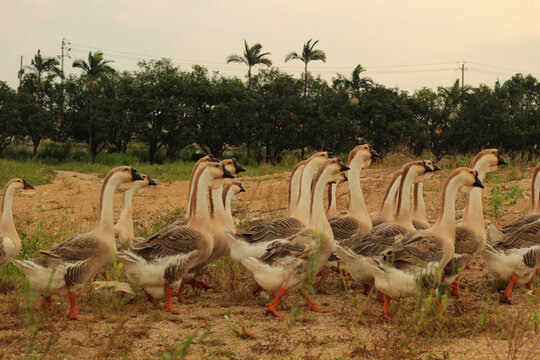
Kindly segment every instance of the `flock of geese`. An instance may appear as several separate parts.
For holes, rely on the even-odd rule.
[[[510,282],[501,296],[501,302],[511,303],[512,289],[520,284],[531,288],[531,280],[540,267],[540,163],[534,170],[531,188],[531,209],[529,214],[518,218],[499,230],[491,225],[486,230],[482,207],[482,182],[488,174],[506,163],[496,149],[483,150],[472,160],[470,168],[457,168],[448,176],[441,190],[441,213],[433,225],[428,222],[423,196],[423,182],[426,174],[440,170],[434,162],[429,160],[408,162],[393,174],[378,214],[371,218],[361,190],[360,175],[378,154],[365,144],[356,146],[350,153],[347,166],[328,152],[319,152],[293,167],[289,188],[288,216],[264,221],[246,232],[237,232],[231,213],[231,202],[235,195],[245,190],[235,176],[245,170],[234,158],[220,161],[209,155],[200,159],[195,165],[190,178],[187,212],[185,217],[165,227],[149,238],[135,238],[132,216],[133,196],[138,188],[157,185],[149,176],[140,174],[131,166],[114,167],[105,177],[101,190],[97,224],[91,232],[74,236],[42,252],[42,257],[22,260],[16,259],[22,245],[13,222],[12,205],[16,191],[34,188],[22,178],[9,181],[4,190],[0,223],[0,268],[12,262],[23,272],[37,291],[43,295],[43,309],[51,309],[51,295],[68,295],[70,302],[69,319],[85,319],[77,310],[76,293],[97,274],[102,273],[116,259],[123,264],[127,277],[133,286],[142,288],[151,304],[164,299],[163,310],[182,313],[188,310],[173,307],[173,296],[182,302],[185,284],[207,290],[212,286],[198,279],[207,267],[227,253],[251,272],[255,279],[254,294],[266,289],[275,299],[266,305],[267,312],[283,318],[276,308],[287,291],[299,290],[311,311],[320,312],[333,311],[317,306],[304,287],[310,274],[321,273],[320,287],[329,268],[336,268],[362,285],[366,295],[374,287],[382,294],[384,318],[392,319],[389,305],[392,298],[414,296],[420,292],[439,299],[438,290],[441,285],[447,284],[455,296],[463,285],[456,279],[476,256],[482,256],[493,277]],[[342,215],[336,208],[336,186],[348,180],[350,209]],[[113,196],[121,183],[133,184],[125,193],[121,214],[115,225],[113,214]],[[455,202],[458,192],[469,193],[464,213],[456,212]],[[325,206],[325,192],[329,201]]]

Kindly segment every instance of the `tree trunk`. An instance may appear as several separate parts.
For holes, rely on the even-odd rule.
[[[37,158],[38,150],[39,144],[40,146],[40,140],[34,139],[32,139],[33,147],[33,157],[36,158]]]
[[[154,164],[155,159],[155,155],[157,151],[157,143],[155,140],[151,140],[149,144],[149,160],[150,164]]]

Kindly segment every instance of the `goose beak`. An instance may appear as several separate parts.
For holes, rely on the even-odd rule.
[[[370,151],[372,158],[380,158],[380,154],[379,154],[375,151],[374,150],[370,150]]]
[[[351,169],[346,165],[341,163],[340,163],[340,171],[346,171]]]
[[[425,161],[423,161],[423,164],[425,169],[425,173],[433,172],[434,170],[432,169],[428,166],[427,165]]]
[[[478,173],[476,170],[475,181],[472,186],[475,187],[484,188],[484,186],[478,177]]]
[[[347,174],[346,176],[344,173],[344,178],[343,182],[347,182],[348,180]]]
[[[234,178],[236,177],[232,174],[226,169],[224,164],[222,164],[223,172],[224,170],[223,178]]]
[[[239,192],[246,192],[245,188],[241,185],[243,184],[239,184],[240,190]]]
[[[211,162],[219,162],[219,159],[215,158],[212,154],[208,154],[208,156]]]
[[[441,169],[436,163],[432,161],[434,167],[433,171],[435,172],[436,171],[440,171]]]
[[[244,167],[237,163],[237,160],[234,158],[232,158],[233,162],[235,167],[236,173],[244,172],[247,170]]]
[[[328,151],[328,153],[327,151],[328,157],[329,159],[334,157],[334,154],[333,153]]]
[[[497,157],[498,157],[498,161],[497,165],[507,165],[507,162],[502,158],[500,154],[498,154]]]
[[[149,183],[147,184],[150,186],[156,186],[157,184],[155,181],[148,176]]]
[[[26,190],[35,189],[34,186],[27,182],[26,180],[22,179],[23,183],[23,189]]]
[[[144,178],[138,173],[136,169],[132,167],[131,170],[131,175],[132,177],[131,181],[144,180]]]

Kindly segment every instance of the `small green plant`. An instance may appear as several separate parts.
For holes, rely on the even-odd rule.
[[[489,194],[487,198],[487,203],[489,208],[486,212],[487,214],[496,220],[499,225],[501,220],[502,212],[502,207],[509,207],[515,205],[525,190],[518,185],[513,185],[509,190],[505,190],[499,185],[500,181],[499,177],[493,177],[490,181],[494,184],[490,189]]]

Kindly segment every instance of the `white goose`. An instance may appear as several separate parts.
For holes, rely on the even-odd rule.
[[[451,260],[454,251],[455,229],[455,201],[458,190],[468,192],[474,187],[483,187],[475,170],[468,168],[458,168],[452,172],[445,182],[442,194],[442,206],[443,210],[435,224],[429,229],[412,233],[397,244],[385,254],[372,257],[358,255],[346,248],[336,248],[339,257],[344,261],[349,263],[356,262],[362,263],[374,280],[375,287],[382,292],[384,297],[383,316],[388,319],[392,319],[389,310],[390,298],[395,297],[413,296],[418,291],[426,290],[434,293],[441,281],[441,269]]]
[[[132,283],[137,284],[143,288],[150,302],[156,303],[156,298],[165,298],[164,310],[172,312],[186,312],[186,309],[176,309],[172,307],[172,291],[178,289],[183,278],[209,257],[213,249],[213,236],[212,231],[208,226],[210,222],[207,194],[210,187],[219,188],[223,178],[234,177],[222,164],[211,162],[200,164],[195,177],[192,198],[191,211],[187,225],[169,225],[166,231],[162,230],[144,242],[137,245],[129,250],[118,252],[118,258],[125,266],[127,276]]]
[[[21,190],[25,190],[34,189],[34,187],[25,180],[16,178],[9,181],[5,186],[2,198],[2,211],[0,219],[0,269],[4,267],[14,258],[19,254],[21,247],[21,241],[17,232],[13,219],[12,205],[15,194]]]
[[[119,184],[143,179],[134,168],[127,166],[120,166],[109,171],[102,186],[100,197],[99,217],[95,229],[91,232],[74,236],[46,251],[40,251],[45,257],[26,260],[14,260],[14,264],[26,275],[38,292],[46,296],[43,307],[47,309],[51,307],[51,295],[69,295],[70,303],[69,318],[77,320],[88,318],[79,314],[76,305],[76,292],[93,276],[105,270],[112,262],[116,255],[116,249],[114,233],[113,204],[114,194]]]
[[[482,255],[487,265],[489,272],[497,279],[509,281],[509,284],[501,295],[500,301],[504,303],[512,304],[511,296],[513,289],[516,285],[524,285],[531,289],[530,282],[535,273],[540,269],[540,219],[534,221],[526,220],[523,225],[517,226],[514,222],[514,226],[510,227],[506,233],[501,233],[492,224],[488,228],[487,235],[489,242],[486,246]],[[532,185],[533,191],[533,195],[538,192],[538,184],[539,180],[540,164],[538,164],[534,172]]]
[[[129,189],[125,191],[123,201],[122,209],[118,220],[114,227],[115,235],[115,240],[117,251],[124,250],[130,248],[134,239],[133,210],[133,195],[138,189],[149,186],[155,186],[157,185],[155,181],[145,174],[141,174],[142,180],[135,181]]]
[[[276,240],[269,244],[264,254],[260,257],[251,257],[241,258],[240,261],[246,268],[252,272],[259,285],[268,291],[275,294],[275,299],[267,305],[267,311],[281,317],[276,308],[285,292],[299,288],[305,282],[308,266],[316,273],[323,267],[331,253],[334,246],[334,240],[331,228],[325,215],[323,197],[326,186],[329,182],[343,179],[342,171],[348,170],[348,167],[340,163],[338,159],[328,159],[322,166],[313,179],[309,221],[309,225],[297,234],[289,238]],[[318,312],[327,312],[331,310],[319,308],[306,296],[310,310]],[[231,247],[238,241],[231,232],[227,232],[227,238]]]

